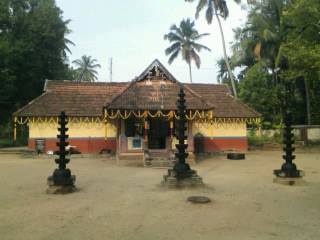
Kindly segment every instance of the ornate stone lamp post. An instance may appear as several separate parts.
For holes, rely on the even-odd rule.
[[[186,151],[188,145],[184,143],[187,138],[185,135],[187,119],[185,114],[186,110],[185,102],[185,94],[182,87],[181,89],[180,87],[180,91],[178,95],[179,97],[177,101],[177,117],[178,115],[177,125],[178,135],[177,133],[178,144],[176,144],[176,147],[177,151],[175,154],[177,160],[178,160],[174,166],[173,170],[176,174],[177,179],[182,179],[186,178],[191,177],[192,173],[193,173],[191,169],[190,168],[189,164],[186,163],[186,158],[188,157],[188,153]]]
[[[164,176],[164,180],[163,180],[162,184],[169,187],[179,187],[192,186],[203,185],[202,178],[197,175],[196,171],[192,170],[189,165],[186,161],[188,154],[186,150],[188,146],[184,141],[188,138],[185,134],[187,121],[186,116],[185,94],[182,85],[178,94],[177,107],[177,115],[178,117],[177,122],[177,126],[178,133],[177,137],[178,141],[178,144],[176,144],[176,151],[175,156],[177,161],[173,168],[168,170],[168,174]]]
[[[70,153],[65,148],[70,144],[66,141],[68,137],[67,133],[68,130],[67,125],[68,121],[64,111],[62,111],[59,117],[58,124],[60,125],[58,128],[59,133],[57,136],[58,140],[57,145],[59,149],[56,153],[59,157],[54,161],[58,164],[58,168],[54,170],[53,175],[48,177],[48,183],[49,187],[48,192],[57,193],[62,193],[73,192],[75,189],[74,182],[75,184],[75,176],[71,174],[70,169],[67,169],[66,166],[69,162],[71,160],[65,157]]]
[[[285,94],[284,99],[283,118],[285,125],[283,135],[283,139],[284,149],[285,155],[282,156],[285,162],[281,167],[281,169],[274,170],[274,173],[278,179],[283,180],[288,180],[290,184],[294,184],[294,179],[289,178],[299,178],[304,175],[303,171],[297,169],[296,165],[293,162],[295,155],[293,155],[295,148],[293,147],[294,141],[294,135],[292,132],[293,128],[292,127],[292,114],[290,109],[291,105],[292,87],[291,88],[288,82],[285,85]]]

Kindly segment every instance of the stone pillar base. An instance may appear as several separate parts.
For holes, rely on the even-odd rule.
[[[285,185],[288,185],[293,186],[291,185],[301,186],[306,185],[306,183],[302,177],[297,177],[293,178],[287,177],[275,177],[273,180],[274,183]]]
[[[177,178],[175,172],[174,173],[173,169],[169,169],[168,172],[168,174],[163,176],[163,181],[161,182],[161,186],[169,188],[178,188],[197,187],[203,187],[205,186],[202,179],[199,175],[197,175],[196,171],[192,170],[192,172],[193,172],[191,176],[186,178],[180,179]]]
[[[72,193],[78,191],[78,190],[74,184],[75,182],[76,177],[75,175],[71,175],[65,182],[67,184],[60,184],[62,185],[57,184],[56,185],[52,176],[49,176],[47,180],[48,188],[46,191],[46,193],[51,194],[65,194]]]
[[[78,191],[78,189],[73,185],[69,185],[71,186],[49,186],[47,190],[46,191],[47,194],[65,194],[72,193]]]
[[[273,172],[276,177],[285,178],[299,178],[304,176],[305,175],[304,171],[296,169],[296,166],[293,164],[289,164],[285,163],[282,167],[281,169],[277,169]],[[286,167],[289,165],[289,168]],[[292,169],[291,167],[292,165]]]

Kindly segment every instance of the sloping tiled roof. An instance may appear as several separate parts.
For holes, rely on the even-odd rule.
[[[140,84],[141,88],[136,86],[133,90],[128,91],[132,86],[132,82],[112,83],[103,83],[99,82],[91,83],[82,82],[80,83],[68,81],[47,81],[44,93],[24,107],[17,111],[14,115],[22,117],[33,116],[58,116],[63,109],[70,116],[102,116],[103,108],[112,102],[121,108],[122,100],[117,101],[117,97],[124,96],[120,93],[126,94],[129,106],[136,109],[144,109],[148,106],[151,109],[162,109],[158,101],[151,102],[144,98],[139,98],[139,102],[136,101],[137,97],[153,91],[154,87],[153,85]],[[260,114],[239,101],[234,99],[230,94],[229,90],[226,85],[204,84],[182,84],[185,88],[187,104],[191,102],[195,105],[188,108],[191,109],[214,109],[214,117],[232,117],[255,118],[260,116]],[[165,92],[163,104],[167,109],[175,109],[175,105],[177,96],[178,85],[172,84],[164,85],[163,93]],[[161,99],[161,96],[153,93],[155,98]]]
[[[151,80],[153,81],[134,82],[126,89],[121,93],[112,101],[105,107],[108,109],[123,109],[146,110],[176,110],[176,104],[178,93],[180,88],[179,83],[175,82],[160,80]],[[186,95],[187,109],[196,110],[206,110],[213,109],[213,105],[209,103],[203,98],[188,87],[184,87],[185,93]]]
[[[108,109],[159,110],[175,110],[178,92],[181,85],[185,88],[186,102],[187,109],[196,110],[213,110],[214,117],[228,117],[255,118],[261,115],[230,95],[228,87],[224,85],[206,84],[183,84],[177,81],[165,67],[156,59],[135,79],[131,82],[114,83],[98,82],[91,83],[87,82],[57,81],[46,81],[44,88],[44,93],[16,112],[14,116],[26,117],[35,116],[58,116],[63,109],[68,116],[102,116],[104,106]]]
[[[130,83],[102,83],[98,82],[94,83],[81,82],[61,81],[47,81],[44,88],[45,92],[40,96],[19,110],[13,115],[17,116],[21,116],[25,117],[30,116],[58,116],[63,109],[70,116],[102,116],[103,106],[110,101],[113,97],[121,92]]]
[[[214,109],[214,117],[227,117],[234,118],[232,117],[247,118],[256,118],[261,116],[261,114],[257,112],[239,100],[235,99],[230,93],[231,93],[227,85],[215,84],[193,84],[183,84],[189,87],[213,105]]]

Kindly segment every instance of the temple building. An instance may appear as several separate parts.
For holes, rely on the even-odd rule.
[[[29,138],[28,145],[30,149],[37,149],[37,144],[42,143],[45,151],[56,150],[57,118],[61,111],[65,111],[69,120],[68,127],[69,143],[83,153],[93,153],[108,150],[116,153],[119,159],[129,155],[133,155],[138,158],[144,159],[146,153],[169,156],[175,148],[176,101],[179,88],[183,87],[186,95],[188,150],[191,153],[195,151],[208,152],[213,152],[231,150],[245,151],[248,147],[247,134],[247,124],[260,121],[260,114],[233,97],[226,85],[210,84],[186,83],[180,82],[156,59],[140,75],[130,82],[80,82],[47,80],[42,94],[14,114],[15,124],[27,124],[29,131]]]

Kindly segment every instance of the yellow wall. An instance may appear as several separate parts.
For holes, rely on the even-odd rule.
[[[77,138],[94,137],[101,138],[105,137],[105,127],[104,123],[89,123],[82,121],[80,122],[72,122],[67,125],[69,129],[67,132],[70,138]],[[58,133],[57,129],[59,125],[55,122],[47,123],[29,122],[28,127],[29,125],[29,138],[56,138]],[[116,137],[116,126],[113,121],[107,122],[107,137]]]
[[[246,123],[218,123],[220,124],[214,123],[212,124],[208,123],[204,123],[194,122],[192,126],[192,134],[194,135],[198,133],[199,133],[207,137],[245,137],[246,135]]]
[[[199,133],[207,137],[246,137],[246,123],[214,123],[212,124],[208,123],[192,122],[192,135]],[[71,138],[75,138],[96,137],[101,138],[105,137],[105,125],[103,122],[97,123],[93,122],[93,123],[82,121],[79,123],[78,121],[74,122],[72,121],[68,125],[69,130],[68,133]],[[56,138],[58,124],[53,121],[49,123],[40,123],[39,121],[35,122],[30,121],[29,124],[29,134],[30,138]],[[109,120],[107,124],[107,138],[116,137],[117,131],[115,121]]]

